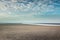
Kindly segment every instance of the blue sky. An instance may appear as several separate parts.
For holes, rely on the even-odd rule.
[[[60,23],[60,0],[0,0],[0,23]]]

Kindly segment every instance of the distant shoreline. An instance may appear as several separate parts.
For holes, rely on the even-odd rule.
[[[60,26],[60,23],[42,23],[30,24],[18,23],[0,23],[0,25],[36,25],[47,26]]]

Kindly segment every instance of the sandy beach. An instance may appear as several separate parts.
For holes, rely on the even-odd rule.
[[[4,24],[0,25],[0,40],[60,40],[60,26],[47,26],[37,25],[33,25],[21,24],[12,24],[14,25],[11,24],[7,25],[9,24],[3,25]]]

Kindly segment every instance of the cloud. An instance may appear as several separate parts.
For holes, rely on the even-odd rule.
[[[32,0],[30,1],[30,0],[9,0],[9,1],[8,0],[2,0],[0,1],[0,10],[3,11],[4,13],[2,13],[2,14],[9,14],[9,15],[20,15],[21,16],[21,15],[27,16],[27,15],[32,15],[33,16],[36,15],[37,17],[38,15],[47,15],[48,14],[48,12],[54,12],[56,9],[54,5],[56,5],[56,4],[59,5],[58,3],[54,2],[52,0],[44,0],[43,2],[42,0],[39,1],[39,0],[33,0],[33,1]],[[51,15],[54,14],[55,15],[54,13],[51,14]],[[8,2],[7,1],[8,1]],[[7,12],[7,13],[6,12]],[[1,13],[0,13],[1,14]],[[46,13],[46,14],[45,14]],[[30,16],[29,17],[30,17]]]
[[[20,23],[18,22],[26,23],[30,23],[28,22],[32,23],[36,23],[45,22],[59,22],[60,18],[59,19],[60,15],[60,3],[58,2],[54,2],[58,0],[42,0],[44,1],[40,0],[0,0],[0,23],[4,22],[2,23],[6,22],[10,22],[9,23],[15,22]],[[54,21],[54,20],[55,20],[56,21]],[[59,0],[59,1],[60,1],[60,0]]]

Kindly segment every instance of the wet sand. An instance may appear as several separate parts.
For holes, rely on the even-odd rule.
[[[3,24],[1,25],[0,26],[0,40],[60,40],[60,26],[47,26],[37,25],[33,25],[21,24],[4,24],[6,25]]]

